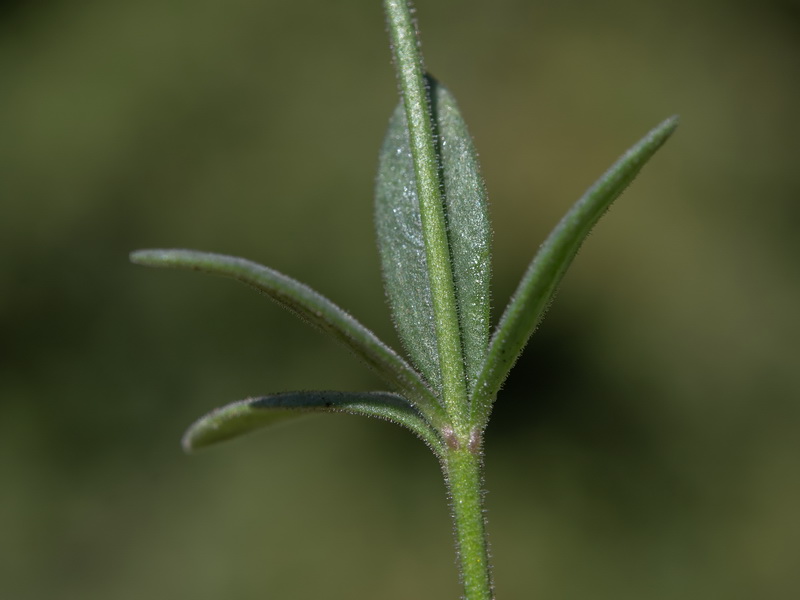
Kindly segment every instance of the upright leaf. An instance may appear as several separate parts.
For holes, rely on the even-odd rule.
[[[671,117],[657,126],[619,158],[584,194],[570,209],[553,230],[534,256],[507,306],[493,335],[486,360],[471,398],[472,422],[479,427],[485,426],[498,391],[542,317],[565,273],[590,231],[616,198],[625,190],[646,163],[666,141],[678,126],[678,117]]]
[[[440,84],[429,77],[431,107],[444,200],[444,205],[464,364],[470,391],[484,361],[489,332],[491,234],[484,186],[472,141],[452,95]],[[413,361],[436,390],[441,390],[441,372],[438,360],[435,322],[413,163],[406,116],[401,102],[392,116],[381,151],[376,188],[376,225],[385,285],[397,330]]]

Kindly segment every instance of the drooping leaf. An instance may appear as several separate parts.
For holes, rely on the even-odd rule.
[[[472,421],[476,426],[484,426],[499,388],[541,319],[567,269],[591,230],[610,205],[626,188],[645,164],[673,133],[679,123],[676,116],[661,123],[630,149],[586,191],[556,226],[534,257],[511,299],[492,338],[486,362],[483,366],[471,399]]]
[[[182,442],[184,449],[188,452],[229,439],[303,415],[316,412],[336,412],[380,418],[406,427],[422,439],[440,456],[442,449],[442,442],[431,427],[403,396],[386,392],[370,392],[358,393],[327,391],[310,391],[306,392],[289,392],[237,401],[212,411],[195,422],[186,432]]]
[[[428,78],[443,196],[449,248],[456,299],[465,372],[470,390],[484,361],[489,332],[491,234],[484,186],[472,141],[452,95],[434,79]],[[435,321],[412,154],[405,111],[401,101],[392,116],[381,151],[376,188],[376,225],[385,285],[397,331],[414,362],[437,391],[441,386],[441,371],[438,359]]]
[[[306,285],[276,271],[245,259],[203,252],[176,249],[170,250],[155,249],[135,251],[131,255],[132,262],[153,267],[170,267],[187,269],[234,278],[259,290],[282,306],[331,336],[348,348],[407,398],[433,423],[439,423],[443,417],[443,410],[436,399],[415,370],[390,348],[382,342],[368,329],[335,304]]]

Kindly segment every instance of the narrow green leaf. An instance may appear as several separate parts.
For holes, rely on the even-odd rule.
[[[234,402],[217,409],[199,419],[185,433],[182,443],[185,450],[189,452],[309,413],[318,412],[344,413],[378,418],[390,421],[409,429],[424,441],[441,457],[442,451],[442,442],[433,429],[403,396],[386,392],[371,392],[357,393],[326,391],[310,391],[306,392],[288,392]]]
[[[369,330],[332,302],[309,287],[281,273],[245,259],[209,253],[178,249],[168,250],[155,249],[135,251],[131,255],[132,262],[153,267],[172,267],[199,271],[233,278],[259,290],[282,306],[331,336],[344,345],[413,403],[425,417],[435,424],[441,424],[444,414],[442,407],[415,370],[390,348],[382,342]]]
[[[484,361],[489,336],[490,276],[491,237],[485,190],[472,140],[453,97],[443,85],[428,77],[436,141],[436,152],[440,170],[450,258],[458,316],[459,336],[465,371],[470,389]],[[437,390],[441,389],[437,336],[437,320],[433,305],[413,159],[406,113],[401,101],[392,116],[381,151],[376,188],[376,224],[385,284],[397,329],[413,361]]]
[[[540,321],[565,273],[591,229],[612,203],[635,177],[644,165],[672,134],[678,125],[678,117],[673,117],[660,124],[629,150],[577,201],[554,229],[534,257],[510,301],[492,338],[488,354],[472,396],[472,422],[479,427],[484,427],[498,391],[531,335]]]

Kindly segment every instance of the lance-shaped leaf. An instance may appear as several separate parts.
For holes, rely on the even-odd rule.
[[[487,358],[471,398],[472,424],[481,427],[485,425],[498,390],[541,319],[566,271],[592,228],[612,203],[635,177],[644,165],[672,134],[678,125],[678,117],[672,117],[661,123],[630,149],[578,200],[557,225],[534,257],[511,299],[492,338]]]
[[[342,343],[371,367],[386,381],[411,401],[425,417],[435,424],[442,423],[443,410],[436,399],[415,370],[390,348],[382,342],[368,329],[335,304],[306,285],[276,271],[245,259],[209,253],[178,249],[168,250],[155,249],[135,251],[131,255],[132,262],[148,266],[181,268],[230,277],[249,285],[262,292],[282,306],[323,331]]]
[[[433,123],[443,196],[449,248],[465,370],[470,390],[484,361],[489,333],[491,235],[486,202],[486,193],[473,143],[453,97],[441,84],[428,77]],[[441,387],[435,321],[413,160],[406,114],[401,101],[393,114],[381,149],[376,188],[376,225],[385,285],[397,330],[414,363],[437,390]]]
[[[386,392],[370,392],[358,393],[327,391],[308,391],[283,393],[233,402],[209,413],[194,423],[186,432],[182,442],[184,449],[188,452],[251,432],[307,413],[322,412],[344,413],[378,418],[390,421],[409,429],[429,445],[437,455],[442,456],[442,442],[433,429],[404,397]]]

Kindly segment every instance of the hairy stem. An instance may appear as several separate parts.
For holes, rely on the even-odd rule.
[[[457,307],[439,170],[440,166],[435,149],[431,113],[418,37],[407,0],[384,0],[400,90],[402,94],[409,130],[410,144],[413,158],[422,229],[436,325],[437,347],[442,377],[442,392],[444,405],[456,431],[463,435],[469,430],[466,382]]]
[[[464,600],[490,600],[494,599],[488,552],[483,505],[482,480],[483,465],[480,444],[474,439],[463,445],[456,443],[450,446],[444,458],[444,466],[450,498],[456,538],[459,566],[464,592]]]

